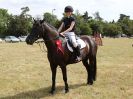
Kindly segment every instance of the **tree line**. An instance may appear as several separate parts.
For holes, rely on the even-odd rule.
[[[83,14],[80,14],[78,10],[72,15],[75,17],[76,23],[76,33],[79,35],[93,35],[93,33],[98,32],[105,36],[107,36],[114,37],[118,35],[125,34],[130,37],[131,36],[133,35],[133,20],[129,18],[131,17],[129,16],[124,14],[120,14],[120,16],[118,20],[116,22],[113,20],[110,22],[104,21],[104,19],[100,16],[99,12],[95,12],[94,15],[94,17],[90,16],[89,15],[87,11]],[[31,10],[28,8],[30,7],[23,7],[22,9],[21,7],[21,11],[20,15],[15,15],[9,14],[7,9],[0,9],[0,37],[4,37],[8,35],[13,35],[17,37],[20,36],[26,35],[29,33],[30,33],[33,22],[32,16],[26,13]],[[48,12],[46,12],[43,14],[43,18],[45,18],[46,22],[47,22],[57,28],[58,28],[61,23],[61,20],[58,19],[57,16],[52,14]],[[64,16],[66,15],[64,14],[63,14]]]

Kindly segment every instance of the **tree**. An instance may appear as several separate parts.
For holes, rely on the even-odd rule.
[[[89,21],[90,26],[92,30],[93,35],[95,32],[101,33],[102,35],[103,31],[103,25],[104,27],[103,22],[95,20],[90,20],[92,21]]]
[[[43,16],[45,20],[45,21],[52,25],[52,26],[57,27],[58,26],[58,22],[59,22],[56,16],[57,15],[53,15],[50,13],[46,12],[46,14],[45,12]]]
[[[122,30],[120,26],[118,24],[114,23],[106,23],[104,28],[103,29],[104,35],[112,37],[114,37],[119,34],[122,34]]]
[[[92,30],[93,36],[95,32],[97,33],[101,33],[102,35],[103,31],[103,21],[101,20],[103,20],[100,16],[99,12],[96,12],[92,15],[94,15],[94,19],[91,19],[89,22],[90,26]]]
[[[133,31],[132,33],[133,29],[133,24],[131,19],[130,21],[130,16],[124,15],[125,14],[120,14],[120,17],[118,21],[118,24],[121,26],[123,33],[129,36],[133,35]]]
[[[127,18],[125,19],[130,19],[130,16],[128,16],[124,14],[120,14],[120,18],[119,18],[118,22],[120,22],[124,19]]]
[[[22,7],[21,10],[22,10],[21,15],[23,15],[27,16],[27,12],[30,11],[29,7]]]
[[[94,18],[90,17],[87,11],[82,15],[82,13],[81,15],[77,9],[76,13],[73,14],[75,18],[76,22],[76,32],[77,34],[86,35],[90,35],[95,32],[99,32],[105,35],[110,36],[115,36],[122,33],[126,34],[129,36],[133,35],[133,20],[130,19],[130,16],[124,14],[120,14],[120,17],[118,21],[116,23],[114,20],[111,22],[106,22],[102,20],[104,19],[100,16],[99,12],[95,12],[94,14]],[[12,35],[17,36],[26,35],[30,32],[32,25],[32,16],[26,13],[30,10],[29,7],[22,7],[21,10],[22,11],[20,15],[9,15],[7,10],[5,9],[0,9],[0,36]],[[58,20],[56,15],[54,15],[48,12],[45,12],[43,16],[46,22],[47,22],[57,28],[58,28],[61,23],[62,22]],[[64,14],[63,14],[64,16],[66,15]]]
[[[96,12],[93,14],[96,20],[98,21],[102,21],[104,19],[100,17],[100,13],[98,12]]]
[[[29,9],[28,7],[24,7],[20,9],[22,10],[22,11],[20,15],[15,15],[10,18],[10,21],[8,26],[8,30],[9,34],[7,35],[13,35],[19,37],[17,36],[27,35],[30,31],[32,24],[32,17],[28,14],[26,13],[30,10]]]
[[[87,11],[83,14],[85,15],[82,15],[83,18],[85,22],[89,22],[87,21],[92,19],[92,17],[90,16],[88,16],[88,12]]]
[[[86,20],[85,22],[83,15],[81,15],[78,11],[78,9],[74,15],[76,22],[76,32],[75,30],[76,34],[85,35],[90,35],[92,32],[91,28],[90,27],[90,26]],[[86,16],[87,16],[87,15],[86,14]],[[87,18],[86,17],[86,19],[87,19]]]
[[[2,36],[6,35],[7,31],[7,30],[8,26],[7,28],[9,21],[10,14],[9,16],[8,11],[9,10],[4,9],[0,9],[0,36],[4,37]]]

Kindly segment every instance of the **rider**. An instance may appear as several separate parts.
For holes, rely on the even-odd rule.
[[[77,55],[76,61],[80,61],[80,46],[79,48],[78,44],[76,40],[76,36],[74,32],[75,30],[75,20],[73,16],[72,17],[73,8],[70,6],[66,6],[64,10],[66,17],[63,18],[62,23],[58,30],[58,33],[59,31],[60,35],[63,35],[64,37],[64,35],[70,39],[71,40],[74,47],[74,49]],[[62,31],[63,29],[64,27],[64,31]]]

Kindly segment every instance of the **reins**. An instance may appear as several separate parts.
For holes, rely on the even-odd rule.
[[[57,34],[56,37],[51,38],[47,39],[49,38],[45,39],[47,38],[43,38],[44,41],[40,41],[42,42],[46,42],[58,40],[60,36],[63,36],[59,34]],[[44,46],[44,43],[43,44],[43,49],[41,46],[40,42],[38,42],[36,43],[39,45],[41,52],[47,52],[47,51]],[[44,24],[42,24],[42,28],[44,32]],[[42,37],[45,37],[43,33],[42,32]],[[47,25],[48,25],[48,24],[47,23]]]
[[[58,36],[52,39],[46,40],[45,38],[45,41],[37,42],[37,43],[40,48],[41,52],[47,52],[47,51],[44,46],[44,42],[43,44],[43,49],[41,46],[41,42],[43,42],[54,40],[56,40],[60,37]]]
[[[40,48],[41,52],[47,52],[47,51],[44,46],[44,42],[43,44],[43,48],[41,47],[41,43],[39,42],[37,42],[37,44]],[[40,41],[43,42],[45,41]]]

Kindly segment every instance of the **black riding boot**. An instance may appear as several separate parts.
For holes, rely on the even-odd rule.
[[[80,57],[80,46],[77,46],[76,49],[77,56]]]
[[[81,59],[80,54],[81,56],[80,51],[80,46],[78,46],[75,48],[76,56],[76,61],[80,61]]]

